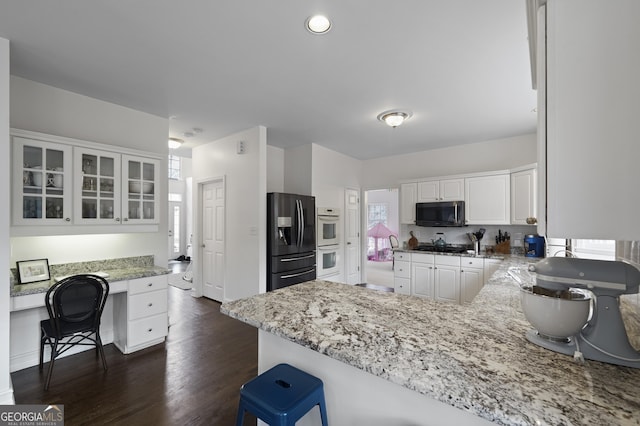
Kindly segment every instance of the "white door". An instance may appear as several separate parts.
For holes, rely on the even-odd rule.
[[[356,284],[361,282],[360,253],[360,209],[359,190],[347,189],[345,192],[345,258],[346,284]]]
[[[201,199],[202,203],[202,270],[203,296],[221,302],[224,298],[225,253],[224,252],[225,228],[225,205],[224,184],[222,180],[202,185]]]
[[[169,260],[175,259],[182,254],[183,250],[182,243],[181,227],[182,215],[181,202],[170,201],[168,204],[168,246]]]

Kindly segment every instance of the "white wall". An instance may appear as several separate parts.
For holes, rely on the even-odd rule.
[[[537,143],[535,133],[521,136],[420,152],[411,154],[401,155],[363,161],[363,189],[379,189],[397,186],[399,180],[405,179],[422,178],[508,169],[527,164],[535,163],[537,159]]]
[[[10,254],[9,245],[9,211],[10,189],[10,162],[9,125],[10,109],[9,100],[10,96],[9,41],[0,37],[0,179],[0,204],[5,206],[0,212],[0,271],[5,271],[4,278],[0,280],[0,294],[5,295],[0,298],[0,405],[13,404],[14,400],[10,377],[10,326],[9,301],[10,285],[8,272],[10,265],[9,260]]]
[[[167,190],[168,119],[152,115],[17,77],[10,77],[11,98],[11,127],[140,150],[161,155],[159,198],[166,201]],[[62,260],[85,261],[132,255],[154,255],[157,264],[166,266],[167,250],[167,213],[166,202],[162,200],[158,232],[142,233],[126,233],[97,237],[94,243],[85,236],[69,237],[11,237],[12,260],[34,259],[36,255],[49,258],[52,265]],[[96,242],[105,242],[102,246]]]
[[[280,148],[267,145],[267,192],[284,192],[284,180],[285,158],[284,150]]]
[[[340,207],[344,213],[345,193],[345,188],[355,189],[359,190],[361,186],[362,161],[353,158],[313,143],[311,146],[312,150],[312,193],[316,198],[316,206],[323,207]]]
[[[303,195],[312,195],[312,174],[310,173],[313,164],[312,155],[312,146],[309,144],[285,150],[284,157],[284,192]]]
[[[193,149],[193,173],[194,211],[196,218],[200,213],[200,206],[198,200],[198,185],[215,178],[224,177],[226,186],[225,197],[226,216],[225,223],[225,300],[234,300],[266,291],[266,201],[267,161],[266,128],[258,126]],[[196,220],[194,232],[194,285],[196,295],[202,295],[202,285],[200,271],[199,249],[200,245],[199,226]],[[239,140],[245,141],[246,153],[237,155],[236,145]]]

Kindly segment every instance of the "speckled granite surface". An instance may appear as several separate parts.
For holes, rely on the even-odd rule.
[[[12,268],[10,272],[11,288],[11,296],[13,297],[31,294],[45,293],[54,282],[56,277],[61,277],[81,273],[104,272],[110,275],[105,279],[110,282],[127,280],[171,273],[169,269],[160,267],[154,265],[154,257],[150,255],[148,256],[142,256],[73,263],[54,265],[50,265],[50,270],[51,280],[37,282],[26,284],[18,284],[16,268]]]
[[[470,305],[455,305],[324,281],[313,281],[245,299],[222,304],[221,310],[225,314],[380,377],[499,424],[510,425],[640,425],[640,370],[589,361],[584,364],[576,364],[571,357],[546,350],[530,343],[525,338],[525,332],[531,328],[521,310],[518,286],[508,274],[509,268],[526,268],[529,259],[507,256],[497,271]],[[636,308],[637,297],[622,302],[627,327],[636,348],[640,346],[640,317]]]

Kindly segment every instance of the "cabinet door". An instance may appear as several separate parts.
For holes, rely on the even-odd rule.
[[[412,263],[411,270],[411,284],[412,288],[411,295],[433,299],[434,297],[434,264]]]
[[[466,221],[468,225],[477,224],[510,224],[510,174],[499,174],[486,176],[474,177],[465,179],[465,203]]]
[[[417,195],[417,183],[409,183],[401,184],[400,189],[400,223],[405,224],[415,224],[415,207]]]
[[[495,259],[485,259],[484,264],[484,272],[483,270],[484,279],[483,286],[499,268],[502,261]]]
[[[439,183],[439,199],[443,201],[455,201],[464,200],[464,179],[455,179],[441,180]]]
[[[460,275],[460,288],[461,290],[460,295],[461,303],[470,303],[479,292],[483,285],[483,269],[475,268],[461,268]]]
[[[122,183],[122,193],[126,195],[123,199],[122,211],[123,223],[135,224],[138,223],[159,223],[159,186],[160,164],[158,160],[140,157],[122,155],[123,176]]]
[[[435,299],[440,301],[460,303],[460,267],[437,265],[435,267],[434,279],[435,289]]]
[[[72,150],[70,146],[18,137],[13,137],[13,212],[12,217],[14,225],[66,225],[71,223],[72,212],[71,177],[71,164]]]
[[[423,181],[417,183],[417,202],[429,202],[436,201],[440,200],[439,181],[436,180],[432,181]]]
[[[74,169],[75,185],[74,198],[76,202],[74,208],[74,222],[81,224],[121,224],[121,159],[119,154],[103,151],[81,148],[74,148]]]
[[[511,174],[511,224],[527,224],[527,218],[536,216],[537,212],[536,197],[537,199],[536,182],[537,177],[535,169],[530,169]]]

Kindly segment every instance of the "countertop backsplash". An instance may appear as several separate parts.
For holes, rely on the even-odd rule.
[[[412,225],[400,225],[400,233],[399,237],[400,247],[410,239],[409,231],[412,231],[420,243],[428,243],[436,239],[436,233],[441,232],[445,234],[445,239],[448,244],[463,245],[463,244],[472,244],[466,233],[476,232],[481,228],[485,228],[486,232],[481,242],[481,251],[484,251],[486,245],[495,246],[495,237],[498,236],[498,231],[508,232],[511,237],[511,246],[513,254],[521,254],[524,249],[523,239],[525,235],[538,233],[536,225],[471,225],[463,227],[423,227]]]

